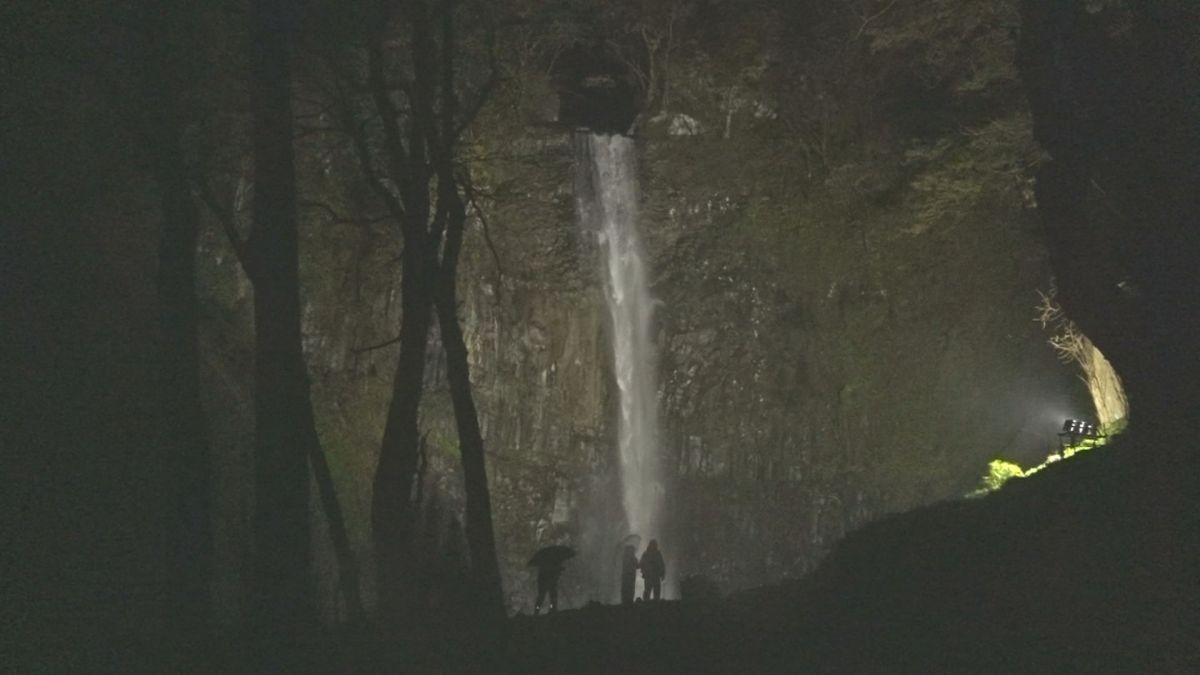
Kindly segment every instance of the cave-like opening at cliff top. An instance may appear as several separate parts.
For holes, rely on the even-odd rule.
[[[552,69],[552,80],[559,99],[558,121],[562,124],[603,134],[630,134],[641,106],[642,89],[629,65],[600,47],[576,45],[558,57]]]

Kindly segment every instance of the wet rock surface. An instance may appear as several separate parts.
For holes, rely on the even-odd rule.
[[[688,575],[703,575],[728,591],[810,571],[843,534],[886,514],[969,492],[991,457],[1042,457],[1059,422],[1046,410],[1072,408],[1082,399],[1072,371],[1057,362],[1034,318],[1038,291],[1049,287],[1050,273],[1031,208],[1031,168],[1039,158],[1024,105],[995,95],[1012,87],[1011,72],[945,103],[942,122],[909,129],[883,122],[865,131],[869,148],[814,155],[813,136],[795,125],[818,106],[816,95],[798,97],[757,53],[715,50],[696,35],[673,52],[670,108],[641,117],[637,127],[642,194],[641,223],[655,294],[660,416],[670,524],[659,536],[670,542],[668,588]],[[575,223],[574,171],[569,130],[547,125],[535,110],[551,85],[533,68],[483,112],[469,151],[479,201],[460,278],[463,318],[489,462],[495,520],[511,610],[527,606],[534,590],[524,560],[541,545],[567,543],[588,554],[563,578],[565,605],[612,599],[617,584],[606,556],[622,532],[616,461],[616,401],[596,237]],[[306,344],[322,432],[361,560],[371,560],[367,539],[371,478],[394,366],[394,347],[371,348],[394,338],[398,317],[398,242],[387,226],[350,226],[306,213]],[[440,541],[460,498],[455,434],[439,356],[432,348],[423,426],[428,430],[429,490],[441,506],[427,525]],[[348,212],[372,212],[353,186],[352,174],[328,170],[350,160],[333,148],[304,171],[307,193]],[[714,40],[733,46],[784,16],[765,9],[727,26]],[[214,317],[246,317],[245,296],[226,280],[210,298]],[[229,344],[212,346],[231,383],[244,375]],[[770,62],[809,58],[773,41]],[[687,135],[672,132],[678,114],[696,121]],[[881,105],[893,106],[891,84],[877,91]],[[332,556],[321,551],[322,568],[332,572]],[[966,73],[939,73],[952,85]],[[225,449],[233,467],[240,451]]]

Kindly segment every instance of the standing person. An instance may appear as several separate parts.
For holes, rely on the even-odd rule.
[[[539,614],[544,601],[549,597],[549,611],[554,613],[557,609],[558,589],[558,581],[561,574],[564,570],[564,561],[574,556],[575,552],[569,547],[562,545],[556,545],[540,549],[530,560],[528,565],[538,568],[537,585],[537,598],[535,604],[534,615]]]
[[[639,565],[636,553],[636,548],[632,545],[628,545],[623,548],[621,575],[621,604],[626,605],[634,603],[636,576],[637,570]]]
[[[642,556],[639,563],[642,573],[644,586],[643,595],[643,600],[647,601],[651,599],[657,600],[661,598],[661,584],[665,574],[665,563],[658,546],[657,540],[652,539]]]
[[[537,591],[537,597],[534,611],[534,615],[539,614],[547,595],[549,599],[549,612],[557,612],[558,586],[558,581],[561,574],[564,570],[563,564],[559,561],[538,566]]]

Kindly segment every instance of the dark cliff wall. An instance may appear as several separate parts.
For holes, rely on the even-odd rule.
[[[1177,2],[1108,2],[1025,3],[1021,66],[1034,113],[1036,137],[1052,158],[1038,174],[1038,195],[1065,306],[1126,377],[1135,420],[1140,415],[1148,426],[1177,421],[1175,411],[1197,400],[1198,357],[1194,347],[1200,326],[1195,265],[1200,249],[1196,218],[1200,208],[1200,130],[1194,122],[1200,115],[1200,12],[1193,3]]]
[[[1016,7],[1005,3],[934,3],[925,11],[892,10],[872,19],[849,11],[778,10],[763,2],[732,9],[706,5],[670,18],[670,53],[659,50],[652,94],[635,126],[641,154],[642,222],[657,297],[660,395],[672,525],[670,550],[673,579],[703,573],[731,589],[804,573],[847,531],[881,515],[966,493],[994,455],[1026,461],[1043,456],[1063,415],[1087,413],[1072,372],[1055,360],[1033,310],[1051,278],[1033,212],[1032,170],[1040,160],[1014,67]],[[615,463],[615,396],[595,241],[575,225],[570,129],[558,125],[549,47],[515,37],[510,81],[480,119],[468,150],[495,255],[478,221],[471,233],[462,308],[489,455],[502,562],[513,608],[529,600],[524,560],[540,544],[569,543],[596,557],[616,543],[603,540],[620,513]],[[357,351],[395,336],[398,307],[397,244],[387,228],[333,222],[319,209],[309,209],[305,242],[306,338],[321,430],[364,561],[370,481],[394,359],[391,348]],[[245,292],[214,236],[212,350],[219,386],[238,391],[237,326],[245,326]],[[434,367],[426,412],[432,485],[443,505],[436,527],[443,529],[459,494],[456,443],[439,367]],[[344,148],[305,141],[305,193],[341,210],[364,210]],[[611,596],[604,561],[578,561],[564,580],[568,605]],[[246,461],[230,432],[221,491],[236,496]],[[245,532],[225,531],[227,579],[234,578]],[[237,428],[236,396],[220,395],[212,406]],[[646,34],[613,22],[613,41],[636,45]],[[232,498],[222,502],[235,523],[246,502]],[[332,574],[330,556],[320,551],[325,578]]]
[[[991,456],[1039,457],[1065,412],[1085,413],[1070,371],[1054,361],[1031,309],[1050,277],[1033,214],[1031,169],[1039,160],[1013,64],[1016,5],[938,6],[932,18],[917,12],[886,15],[865,26],[838,15],[812,26],[811,16],[750,4],[724,15],[675,20],[667,95],[653,96],[636,127],[641,151],[642,225],[658,299],[661,401],[677,574],[704,574],[732,588],[807,571],[844,532],[880,515],[963,494]],[[477,329],[481,397],[495,428],[495,451],[522,457],[545,457],[567,480],[497,462],[500,476],[514,476],[512,496],[541,495],[524,508],[504,507],[513,562],[529,547],[518,536],[533,533],[540,544],[562,537],[578,542],[610,484],[595,477],[611,470],[613,397],[595,250],[572,222],[569,143],[564,134],[537,130],[540,74],[532,68],[481,128],[481,143],[502,159],[485,163],[486,184],[500,194],[490,226],[512,290],[499,303],[486,287],[471,295],[469,314],[491,318]],[[581,326],[590,339],[587,353],[569,346]],[[518,300],[533,304],[536,314],[503,306]],[[477,260],[492,269],[481,244]],[[503,343],[533,348],[500,351]],[[514,122],[527,130],[512,139]]]

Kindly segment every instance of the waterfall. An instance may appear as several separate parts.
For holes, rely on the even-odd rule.
[[[649,281],[638,235],[636,161],[634,141],[627,136],[579,133],[577,139],[577,207],[581,225],[597,236],[603,272],[606,301],[610,317],[614,369],[619,398],[618,442],[623,509],[630,532],[641,535],[644,542],[662,535],[664,494],[662,470],[659,453],[655,346],[651,330],[655,301],[649,293]]]

